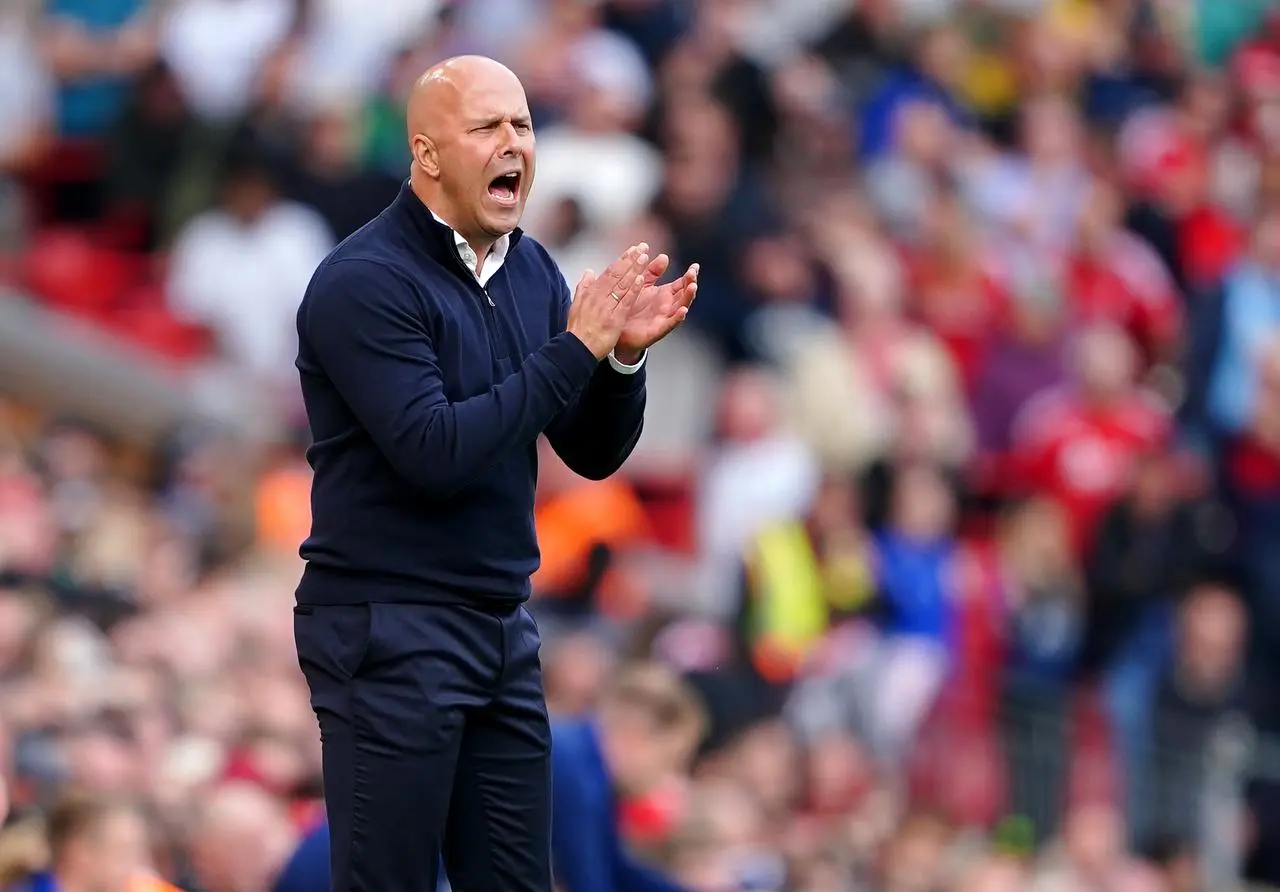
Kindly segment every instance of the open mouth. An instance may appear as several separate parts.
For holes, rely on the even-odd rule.
[[[519,193],[520,177],[519,172],[511,172],[494,178],[488,186],[488,194],[498,202],[505,205],[515,205]]]

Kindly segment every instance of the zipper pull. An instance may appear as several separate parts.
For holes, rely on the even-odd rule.
[[[484,293],[490,307],[497,307],[491,296],[487,288],[483,288]]]

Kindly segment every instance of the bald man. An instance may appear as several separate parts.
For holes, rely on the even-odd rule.
[[[233,781],[207,793],[200,803],[192,825],[190,846],[193,869],[203,892],[239,892],[250,889],[269,890],[294,850],[299,835],[282,803],[258,785],[242,781]]]
[[[513,73],[490,59],[464,56],[438,64],[417,81],[407,111],[412,175],[391,207],[333,251],[317,271],[298,311],[298,365],[313,441],[312,533],[300,550],[307,563],[297,594],[295,639],[321,729],[334,892],[435,892],[441,854],[454,892],[550,892],[549,733],[534,621],[523,606],[539,559],[533,521],[537,437],[543,433],[570,469],[601,480],[618,470],[640,437],[645,402],[645,350],[681,323],[696,292],[696,268],[660,287],[669,259],[637,244],[599,275],[584,273],[573,294],[545,249],[517,228],[535,173],[533,125],[524,92]]]

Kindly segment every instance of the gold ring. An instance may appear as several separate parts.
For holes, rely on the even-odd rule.
[[[611,292],[610,295],[616,302],[620,302],[621,298],[616,292]]]

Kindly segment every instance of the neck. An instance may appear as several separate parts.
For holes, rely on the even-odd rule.
[[[410,183],[412,191],[429,210],[453,230],[463,236],[477,257],[476,273],[480,271],[496,240],[486,234],[477,234],[468,231],[457,222],[461,217],[444,196],[419,176],[413,175]]]

